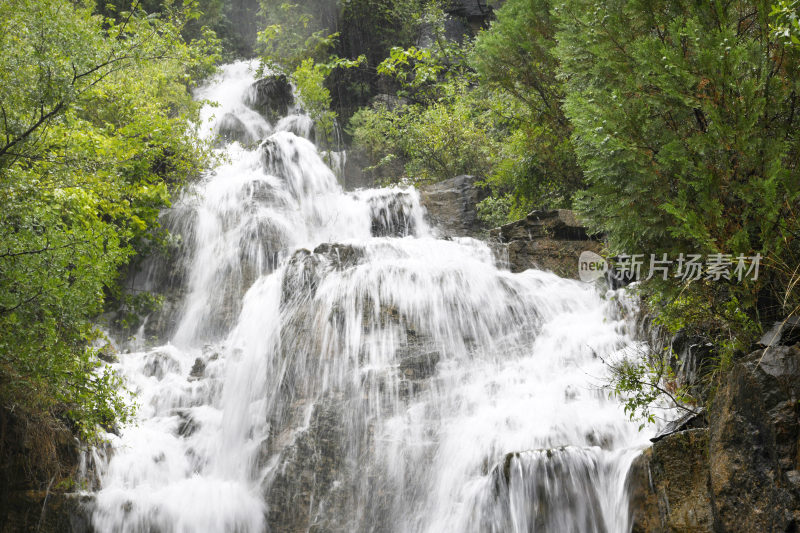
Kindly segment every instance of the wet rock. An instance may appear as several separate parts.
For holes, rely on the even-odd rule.
[[[573,212],[568,210],[551,210],[549,211],[533,211],[525,218],[491,230],[490,235],[491,239],[498,244],[506,256],[509,269],[513,272],[519,272],[532,268],[549,270],[563,277],[578,278],[578,260],[581,252],[588,250],[598,253],[603,249],[598,236],[589,235],[586,229],[577,221]]]
[[[319,521],[329,503],[328,497],[341,473],[343,463],[341,406],[327,398],[314,407],[309,426],[294,438],[293,442],[281,451],[277,460],[279,465],[275,471],[275,477],[271,479],[266,494],[266,500],[269,506],[268,521],[271,530],[292,533],[306,532],[311,525]]]
[[[205,372],[206,364],[201,358],[196,358],[196,359],[190,371],[189,380],[197,380],[203,377]]]
[[[180,420],[178,427],[177,434],[182,437],[188,437],[195,433],[199,429],[200,425],[191,415],[187,409],[179,409],[177,413]]]
[[[421,202],[427,211],[428,217],[433,225],[447,236],[477,236],[486,229],[478,217],[476,204],[488,196],[488,190],[481,187],[477,184],[478,180],[475,176],[462,175],[422,187],[420,191]]]
[[[329,243],[323,243],[315,248],[312,253],[324,256],[334,268],[339,270],[354,266],[360,262],[364,256],[364,249],[349,244]]]
[[[800,346],[788,347],[775,347],[757,351],[735,365],[715,397],[713,408],[710,413],[710,486],[717,517],[717,530],[722,531],[752,532],[771,531],[777,532],[794,531],[800,524],[800,509],[797,490],[792,486],[788,472],[798,469],[798,399],[800,395]]]
[[[182,302],[185,294],[185,290],[167,290],[162,293],[163,298],[163,302],[159,309],[147,316],[143,325],[143,332],[145,337],[146,345],[150,346],[162,344],[162,340],[168,338],[177,328],[181,314],[183,310]]]
[[[763,335],[758,344],[765,347],[784,345],[793,345],[800,342],[800,317],[795,316],[791,316],[782,321],[775,322],[772,328]]]
[[[272,123],[276,122],[281,118],[287,115],[290,107],[294,104],[294,99],[291,86],[288,79],[285,75],[273,75],[258,80],[249,87],[244,99],[244,103],[261,114]]]
[[[676,433],[690,429],[696,429],[708,427],[704,409],[699,407],[696,412],[687,412],[682,416],[668,423],[655,437],[651,438],[651,442],[657,442],[670,435]]]
[[[389,236],[402,237],[414,234],[416,230],[414,218],[412,214],[414,207],[413,199],[409,193],[404,191],[390,190],[381,195],[370,196],[367,200],[371,209],[371,234],[376,237]]]
[[[94,503],[93,496],[83,494],[40,491],[24,491],[11,494],[8,502],[10,510],[0,528],[0,533],[15,533],[27,531],[35,531],[39,533],[94,533],[91,523],[91,514]]]
[[[106,343],[103,347],[98,350],[97,356],[100,360],[110,364],[117,363],[120,361],[117,355],[117,351],[111,343]]]
[[[490,473],[493,491],[480,502],[481,526],[480,530],[495,533],[510,531],[578,531],[588,533],[608,533],[602,518],[602,508],[597,488],[598,466],[596,453],[590,449],[574,447],[558,448],[509,453],[502,460]]]
[[[664,436],[635,460],[630,469],[626,483],[630,496],[632,533],[687,532],[713,532],[714,528],[713,510],[708,486],[709,478],[709,466],[707,458],[708,429],[691,429]]]
[[[151,377],[155,377],[161,381],[167,373],[174,373],[180,371],[180,364],[169,354],[162,351],[156,351],[145,355],[146,361],[143,370],[143,375]]]
[[[253,143],[257,140],[253,136],[248,130],[245,124],[235,115],[229,112],[222,116],[216,125],[216,133],[220,144],[238,142],[243,145],[248,145]]]
[[[435,371],[436,366],[440,359],[440,353],[432,350],[431,352],[409,355],[402,358],[398,366],[401,375],[408,379],[415,380],[429,378]]]

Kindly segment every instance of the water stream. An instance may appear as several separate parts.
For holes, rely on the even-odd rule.
[[[299,109],[273,125],[243,103],[254,76],[247,62],[225,66],[220,77],[197,94],[220,105],[204,109],[204,135],[214,135],[224,117],[235,116],[259,144],[229,143],[219,149],[226,161],[187,191],[163,220],[182,239],[177,256],[167,263],[147,262],[134,280],[138,288],[166,292],[175,302],[158,340],[141,334],[115,365],[136,393],[137,421],[112,435],[109,452],[95,455],[100,481],[92,523],[101,532],[468,532],[626,533],[629,529],[625,479],[628,467],[647,437],[598,386],[605,372],[601,358],[636,348],[629,316],[619,311],[624,294],[602,295],[594,287],[537,270],[515,274],[499,269],[487,244],[470,238],[443,239],[426,223],[418,194],[413,188],[385,188],[345,192],[308,137],[312,127]]]

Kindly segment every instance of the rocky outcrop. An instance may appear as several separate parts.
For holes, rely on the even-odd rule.
[[[500,247],[502,255],[506,255],[508,268],[513,272],[519,272],[532,268],[536,268],[551,271],[563,277],[574,278],[578,277],[578,260],[581,252],[588,250],[599,254],[603,246],[598,237],[588,234],[587,229],[578,222],[573,212],[569,210],[549,210],[547,211],[533,211],[525,218],[491,230],[490,237]]]
[[[627,482],[631,493],[631,509],[632,533],[690,532],[697,533],[713,531],[713,511],[708,487],[709,467],[707,457],[708,429],[690,429],[668,435],[658,441],[635,460],[629,473]]]
[[[313,525],[323,519],[325,509],[336,503],[336,493],[334,483],[340,477],[344,455],[341,445],[342,439],[342,406],[333,401],[323,400],[314,407],[308,427],[292,438],[292,443],[284,448],[277,459],[281,467],[275,471],[275,477],[269,480],[266,498],[269,507],[268,522],[275,531],[304,533],[310,529],[317,530]]]
[[[35,531],[39,533],[91,533],[95,530],[91,527],[91,509],[93,505],[93,497],[85,494],[41,491],[25,491],[11,493],[8,503],[8,511],[0,528],[1,533],[16,533],[28,531]]]
[[[288,114],[289,108],[294,104],[294,99],[291,86],[288,79],[285,75],[273,75],[261,79],[252,84],[244,98],[245,104],[262,114],[266,119],[273,123]]]
[[[800,524],[800,486],[795,484],[798,472],[798,428],[798,401],[800,397],[800,346],[790,347],[782,346],[756,351],[734,367],[715,398],[710,420],[710,487],[716,513],[717,531],[756,532],[766,531],[783,532],[796,531]]]
[[[463,38],[463,35],[476,35],[481,28],[485,28],[494,17],[494,8],[499,7],[500,3],[492,2],[493,6],[486,0],[450,0],[443,5],[445,11],[450,15],[446,21],[445,26],[448,38],[452,40],[459,41]]]
[[[476,236],[482,233],[486,229],[478,217],[477,204],[488,196],[488,191],[477,184],[478,179],[474,176],[463,175],[422,187],[420,191],[421,202],[427,211],[430,222],[448,237]]]
[[[87,533],[91,531],[89,520],[92,499],[70,492],[75,490],[78,477],[81,451],[72,431],[57,419],[49,416],[31,416],[2,409],[0,413],[0,533],[14,533],[24,531],[38,531],[42,533]]]
[[[247,145],[254,143],[256,140],[248,130],[244,122],[232,113],[225,113],[216,125],[218,141],[218,145],[233,142],[239,142],[240,144]]]
[[[683,430],[669,434],[658,440],[636,460],[628,476],[634,532],[705,532],[724,533],[797,532],[800,524],[800,345],[790,346],[774,346],[753,352],[735,364],[718,388],[707,416],[709,427]]]

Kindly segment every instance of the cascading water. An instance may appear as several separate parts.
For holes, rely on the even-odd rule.
[[[474,239],[439,240],[425,222],[416,190],[395,188],[344,192],[308,137],[308,118],[295,113],[273,125],[242,103],[253,76],[247,63],[230,64],[199,96],[221,104],[203,112],[210,136],[235,118],[246,130],[245,139],[266,139],[257,146],[233,142],[219,149],[226,161],[183,197],[164,219],[183,240],[184,259],[169,264],[177,271],[168,279],[181,303],[173,311],[166,344],[145,350],[147,339],[134,343],[138,351],[122,354],[116,366],[137,394],[138,421],[113,435],[107,456],[96,456],[101,484],[93,517],[95,529],[105,532],[287,532],[291,531],[416,532],[625,532],[629,529],[625,480],[628,467],[645,437],[596,385],[605,371],[601,359],[634,347],[631,324],[618,312],[619,304],[603,298],[591,287],[534,269],[517,275],[497,269],[488,246]],[[160,290],[157,264],[135,278],[140,288]]]

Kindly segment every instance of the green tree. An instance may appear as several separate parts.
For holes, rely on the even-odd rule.
[[[790,290],[796,280],[799,229],[796,217],[800,187],[798,171],[797,54],[777,40],[771,29],[770,4],[757,1],[712,2],[617,0],[569,0],[558,5],[558,55],[566,85],[564,108],[574,127],[573,141],[589,187],[578,196],[578,208],[594,230],[607,233],[612,252],[677,255],[681,253],[749,255],[760,253],[767,259],[757,281],[701,280],[683,283],[676,280],[649,284],[650,302],[670,325],[682,311],[693,317],[680,323],[714,339],[724,360],[737,350],[747,348],[760,323],[796,311],[799,298]]]
[[[506,138],[490,181],[497,195],[510,195],[515,206],[514,214],[523,214],[535,206],[569,207],[573,193],[583,187],[583,176],[576,159],[570,138],[572,128],[562,108],[564,93],[563,84],[558,78],[558,60],[554,54],[556,23],[552,14],[552,0],[507,0],[496,13],[496,20],[477,36],[471,59],[482,88],[488,91],[494,106],[494,119],[496,126]]]
[[[54,412],[68,419],[88,438],[99,424],[110,424],[126,414],[117,377],[100,369],[89,343],[98,337],[92,321],[102,309],[107,295],[117,292],[118,269],[152,240],[159,210],[168,205],[171,193],[208,163],[207,153],[190,129],[198,109],[188,90],[193,76],[209,72],[216,57],[213,39],[186,44],[180,34],[187,17],[178,12],[156,18],[141,11],[122,13],[118,21],[93,14],[93,6],[64,0],[8,0],[0,5],[0,185],[0,400],[5,408]]]

